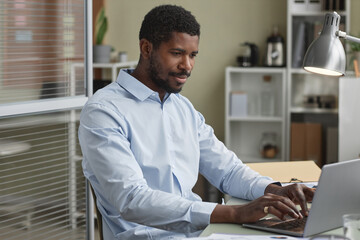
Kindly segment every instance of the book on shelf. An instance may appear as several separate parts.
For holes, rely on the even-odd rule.
[[[323,4],[322,9],[326,11],[345,11],[346,7],[345,5],[346,0],[323,0]]]
[[[248,104],[247,94],[245,92],[239,91],[235,91],[230,93],[230,115],[234,117],[242,117],[247,116],[248,112],[247,106]]]
[[[294,29],[293,36],[294,42],[293,40],[292,59],[292,67],[295,68],[300,68],[302,65],[303,58],[305,53],[305,43],[306,40],[305,35],[305,31],[306,25],[304,21],[294,21]]]

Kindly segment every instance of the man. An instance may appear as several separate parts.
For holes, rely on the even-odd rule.
[[[117,81],[96,92],[83,109],[80,120],[79,137],[84,157],[83,164],[84,173],[94,188],[98,200],[97,205],[103,216],[104,239],[147,239],[180,238],[199,235],[210,222],[229,222],[236,223],[253,222],[265,216],[269,212],[283,219],[286,214],[298,219],[307,214],[306,201],[312,200],[313,190],[301,185],[282,187],[274,183],[272,179],[261,176],[246,166],[216,138],[211,127],[206,124],[202,115],[196,111],[188,99],[179,94],[194,66],[199,44],[200,27],[193,15],[181,7],[169,5],[162,5],[151,10],[144,18],[139,35],[140,59],[136,69],[120,71]],[[199,172],[221,191],[233,196],[253,200],[249,204],[238,206],[229,206],[201,201],[200,197],[192,192]],[[302,213],[296,209],[295,203],[301,204]]]

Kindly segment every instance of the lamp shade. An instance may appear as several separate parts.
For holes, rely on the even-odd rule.
[[[304,57],[303,66],[305,70],[314,73],[331,76],[341,76],[345,75],[346,60],[345,53],[342,43],[337,35],[337,31],[339,30],[340,19],[340,15],[335,12],[331,13],[327,13],[325,16],[325,19],[321,33],[319,37],[311,43]]]

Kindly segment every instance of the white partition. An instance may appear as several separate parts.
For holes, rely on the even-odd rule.
[[[350,77],[344,77],[340,79],[339,88],[339,161],[343,161],[352,159],[359,158],[360,152],[360,78]]]

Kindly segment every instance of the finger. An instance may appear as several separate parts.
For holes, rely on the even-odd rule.
[[[306,216],[308,213],[307,202],[304,191],[306,187],[307,186],[300,184],[293,184],[286,187],[288,192],[287,194],[294,203],[299,204],[302,210],[302,213],[305,213]],[[301,212],[297,212],[301,214]]]
[[[298,210],[296,206],[291,200],[287,198],[284,198],[279,201],[275,202],[273,206],[284,215],[288,215],[293,218],[301,218],[303,217],[299,210]]]
[[[308,202],[312,201],[313,198],[316,190],[315,188],[305,188],[304,191],[306,199]]]
[[[296,206],[294,202],[292,201],[287,197],[282,196],[278,195],[270,194],[272,193],[268,193],[264,195],[264,199],[265,197],[268,201],[268,205],[271,206],[269,205],[277,206],[275,205],[279,202],[281,202],[286,206],[287,206],[292,209],[292,210],[298,214],[299,212],[299,211]]]
[[[308,190],[310,190],[310,188],[309,188],[304,185],[299,185],[294,194],[296,199],[300,206],[302,210],[303,214],[305,214],[307,217],[308,213],[307,198],[305,195]]]
[[[294,202],[293,200],[292,202],[292,200],[288,198],[284,198],[284,200],[282,202],[292,209],[296,214],[301,215],[299,210]]]
[[[285,220],[285,216],[282,212],[278,210],[274,207],[270,206],[268,209],[268,212],[273,215],[277,217],[281,220]]]
[[[304,194],[303,193],[299,193],[297,196],[298,200],[299,198],[299,203],[301,208],[303,212],[307,217],[308,213],[308,208],[306,199]]]
[[[269,209],[273,209],[278,211],[277,215],[275,215],[281,219],[282,219],[283,216],[288,215],[293,218],[303,218],[303,216],[293,201],[292,201],[287,197],[285,197],[268,193],[264,195],[264,199],[268,200],[267,201],[266,206],[269,206]]]

